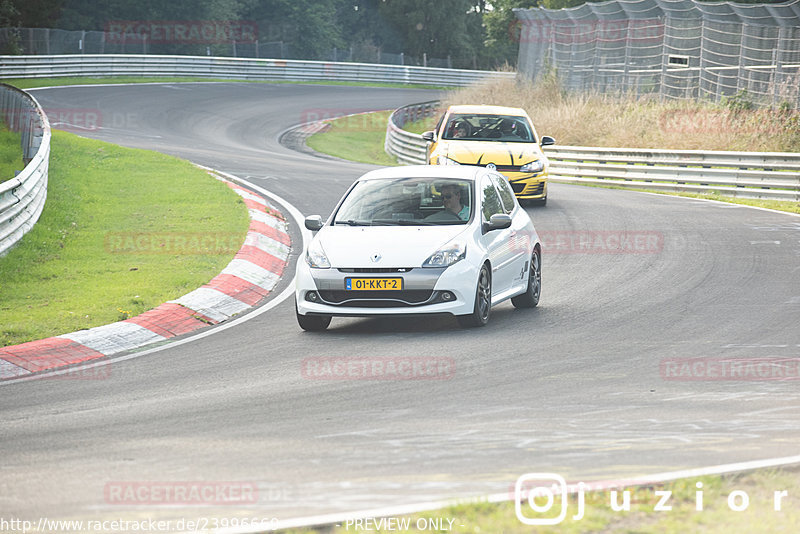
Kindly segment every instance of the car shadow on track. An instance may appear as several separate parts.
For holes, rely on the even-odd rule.
[[[519,316],[526,315],[525,320],[532,320],[541,313],[539,309],[526,310],[517,310],[509,306],[500,305],[500,307],[492,310],[492,316],[488,326],[477,328],[469,328],[461,327],[455,317],[447,315],[419,316],[401,316],[352,318],[334,317],[327,331],[342,335],[348,335],[361,336],[365,334],[402,334],[414,333],[419,334],[430,333],[434,334],[458,332],[479,334],[519,328]]]

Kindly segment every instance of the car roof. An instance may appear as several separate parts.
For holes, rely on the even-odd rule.
[[[473,166],[450,166],[428,165],[415,165],[411,166],[388,167],[375,170],[369,172],[360,177],[358,181],[369,180],[407,178],[414,178],[419,177],[428,178],[457,179],[474,181],[487,172],[486,168]]]
[[[481,114],[504,115],[523,116],[528,116],[524,109],[520,108],[490,105],[453,105],[448,108],[448,113]]]

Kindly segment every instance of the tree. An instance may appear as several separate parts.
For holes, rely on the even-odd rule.
[[[337,15],[342,0],[252,0],[250,4],[243,12],[243,19],[258,22],[260,33],[269,36],[268,40],[281,41],[289,45],[291,57],[306,59],[320,58],[334,47],[340,47],[344,45],[337,22]]]
[[[402,51],[416,58],[421,58],[425,53],[429,57],[445,58],[451,55],[455,62],[463,66],[471,65],[475,56],[477,45],[482,39],[481,35],[475,36],[474,31],[470,32],[470,21],[471,13],[475,13],[473,2],[469,0],[451,0],[436,2],[428,0],[383,0],[379,5],[379,12],[386,24],[394,29],[399,38],[397,53]]]
[[[486,30],[485,50],[488,62],[493,66],[499,66],[505,63],[512,65],[516,64],[519,48],[520,24],[516,16],[513,12],[513,8],[527,8],[538,7],[540,0],[494,0],[491,4],[492,9],[486,11],[483,15],[483,20]]]

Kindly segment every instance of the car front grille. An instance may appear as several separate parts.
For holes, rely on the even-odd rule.
[[[413,267],[403,268],[390,268],[369,267],[367,268],[338,268],[338,272],[349,273],[406,273],[412,271]]]
[[[517,194],[521,194],[525,188],[526,184],[522,182],[511,182],[510,184],[514,193]]]
[[[539,195],[543,194],[545,185],[544,182],[533,183],[519,182],[510,182],[513,192],[518,195],[522,194],[527,195]]]
[[[509,165],[496,165],[496,170],[501,173],[508,172],[520,172],[521,166]],[[461,164],[466,165],[482,167],[486,167],[489,163],[482,163],[478,164],[475,163],[471,164]]]
[[[376,308],[417,306],[429,303],[438,298],[438,291],[426,290],[377,291],[320,290],[319,294],[322,300],[329,304],[348,307],[371,307]]]

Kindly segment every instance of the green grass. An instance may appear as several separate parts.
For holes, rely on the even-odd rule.
[[[314,134],[306,140],[307,145],[315,150],[348,160],[385,166],[397,165],[395,159],[387,154],[384,149],[384,145],[386,126],[391,111],[382,111],[373,113],[362,114],[330,120],[330,128],[325,132]]]
[[[130,149],[54,130],[52,140],[47,203],[38,224],[0,261],[0,347],[114,322],[138,314],[184,294],[208,282],[226,266],[244,239],[249,222],[247,211],[240,197],[223,184],[188,162],[154,152]],[[180,247],[180,239],[188,243]]]
[[[591,532],[606,532],[636,534],[679,534],[693,532],[716,534],[749,534],[755,532],[800,532],[800,509],[796,504],[796,495],[800,494],[800,474],[796,469],[766,470],[745,474],[684,479],[657,486],[630,488],[630,511],[614,511],[610,505],[610,495],[608,491],[586,493],[585,510],[583,519],[574,520],[573,516],[577,513],[577,498],[570,495],[566,519],[558,525],[550,527],[527,526],[517,520],[513,502],[494,504],[482,503],[456,506],[440,510],[398,518],[409,518],[411,527],[405,532],[421,532],[415,526],[420,518],[443,520],[446,527],[452,519],[452,532],[459,533],[525,534],[530,533],[556,533],[577,534]],[[294,534],[312,534],[316,532],[339,534],[366,531],[343,523],[340,527],[285,531]],[[739,512],[729,509],[728,496],[734,491],[744,491],[750,500],[746,510]],[[664,511],[653,510],[660,499],[655,490],[672,492],[666,505],[671,506],[672,510]],[[774,491],[785,491],[789,494],[782,499],[782,511],[774,511]],[[702,492],[702,511],[697,510],[698,492]],[[619,489],[617,496],[619,504],[623,501],[623,489]],[[559,509],[560,499],[556,496],[553,512]],[[389,533],[393,531],[377,529],[369,532]],[[526,517],[538,517],[529,512]]]
[[[21,135],[7,129],[1,119],[0,121],[0,183],[12,179],[15,175],[15,171],[20,171],[25,167],[22,160]]]
[[[118,76],[114,77],[64,77],[42,78],[24,78],[3,80],[3,82],[21,89],[69,85],[116,84],[147,83],[213,82],[288,84],[335,85],[350,86],[399,88],[408,89],[436,89],[443,90],[450,89],[450,87],[415,84],[354,82],[336,81],[299,81],[277,80],[254,80],[194,77],[155,77]]]
[[[438,120],[438,116],[432,116],[427,118],[415,121],[410,122],[405,125],[403,129],[410,132],[414,133],[421,134],[426,131],[434,130],[435,127]]]

